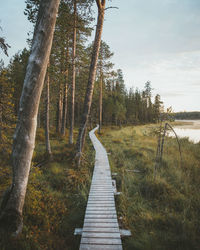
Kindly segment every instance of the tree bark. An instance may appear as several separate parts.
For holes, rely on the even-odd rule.
[[[61,132],[62,136],[65,136],[66,130],[66,126],[67,110],[67,100],[68,90],[67,77],[66,75],[65,80],[64,93],[63,97],[62,112],[62,121]]]
[[[103,83],[103,66],[102,59],[101,57],[100,64],[100,75],[99,90],[99,128],[98,132],[99,134],[101,133],[102,121],[102,91],[103,85],[102,87]],[[102,56],[103,56],[103,52],[102,49],[103,51],[102,46],[104,45],[100,46],[100,48]]]
[[[11,186],[4,196],[1,206],[0,223],[1,229],[10,233],[18,234],[21,232],[23,223],[22,214],[27,186],[30,168],[33,152],[35,145],[35,138],[37,123],[37,117],[39,104],[42,90],[51,48],[57,13],[60,0],[43,0],[40,5],[37,22],[35,28],[31,52],[29,59],[21,97],[17,123],[14,135],[13,147],[11,159],[12,159],[13,177]]]
[[[73,144],[73,136],[74,122],[74,118],[75,100],[75,87],[76,69],[75,61],[76,55],[76,25],[77,21],[76,20],[77,16],[76,1],[77,0],[74,0],[74,13],[73,36],[73,47],[72,64],[72,78],[71,95],[71,118],[70,123],[69,140],[69,144]]]
[[[37,127],[40,128],[41,126],[41,120],[40,113],[41,113],[39,108],[38,107],[38,111],[37,122]]]
[[[92,56],[89,73],[88,83],[84,102],[84,106],[81,124],[80,126],[79,133],[77,141],[77,152],[76,157],[78,167],[80,164],[81,157],[84,144],[85,140],[86,130],[91,106],[93,93],[95,77],[96,77],[96,73],[97,63],[99,52],[103,27],[104,16],[105,8],[105,0],[96,0],[96,3],[98,7],[98,16],[96,30],[95,38],[93,48]]]
[[[62,99],[62,88],[60,87],[59,93],[59,97],[57,105],[57,127],[56,131],[60,134],[61,133],[62,119],[63,101],[62,103],[62,101],[63,97]]]
[[[0,145],[2,142],[2,128],[3,122],[2,115],[3,111],[2,110],[2,105],[0,100]]]
[[[69,58],[69,49],[68,40],[69,40],[67,37],[67,46],[66,59],[66,63],[67,67],[65,72],[64,75],[64,92],[63,96],[62,113],[62,120],[61,133],[63,137],[66,133],[66,129],[67,115],[67,105],[68,89],[68,73],[69,73],[68,69],[69,61],[68,62]]]
[[[102,92],[103,78],[102,73],[101,71],[99,86],[100,84],[99,89],[99,128],[98,132],[99,134],[101,133],[102,121]]]
[[[46,152],[48,157],[51,157],[52,152],[51,151],[50,141],[49,136],[49,98],[50,100],[49,95],[49,74],[47,70],[46,79],[46,101],[45,105],[46,103],[45,112],[45,136]]]

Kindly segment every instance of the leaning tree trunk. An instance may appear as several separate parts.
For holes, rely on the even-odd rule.
[[[46,95],[45,112],[45,138],[46,152],[48,157],[51,157],[52,152],[51,151],[50,141],[49,136],[49,104],[50,100],[49,95],[49,73],[47,70],[46,79]]]
[[[75,62],[76,54],[76,18],[77,14],[76,5],[76,0],[74,0],[74,13],[73,36],[73,47],[72,64],[72,78],[71,95],[71,117],[70,124],[69,139],[69,143],[72,144],[73,144],[73,136],[74,122],[74,118],[75,100],[75,86],[76,68]]]
[[[44,81],[51,48],[57,13],[60,0],[43,0],[40,5],[37,22],[35,28],[31,53],[29,59],[21,97],[17,123],[14,136],[12,155],[11,157],[12,161],[13,175],[12,184],[9,190],[5,194],[1,205],[0,224],[2,230],[11,233],[17,234],[21,232],[23,223],[22,212],[24,203],[33,151],[35,146],[35,138],[37,123],[37,117],[39,104]]]
[[[77,141],[77,151],[76,158],[78,167],[80,164],[81,156],[85,140],[86,130],[91,106],[95,79],[96,73],[97,63],[99,52],[103,27],[104,16],[105,8],[105,0],[96,0],[96,1],[98,8],[98,16],[96,30],[95,38],[93,48],[92,57],[90,67],[88,83],[84,102],[84,106],[81,124],[80,126],[79,133]]]

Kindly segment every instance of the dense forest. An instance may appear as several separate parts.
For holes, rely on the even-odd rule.
[[[191,119],[192,120],[200,119],[200,112],[194,111],[196,112],[178,112],[173,114],[173,115],[175,119],[184,120],[184,119],[189,120]]]
[[[48,121],[50,129],[55,127],[58,133],[64,135],[66,128],[72,129],[71,123],[73,119],[76,127],[80,126],[81,116],[83,112],[84,100],[89,72],[90,62],[93,44],[88,44],[87,39],[91,36],[92,28],[90,24],[93,18],[90,8],[93,1],[77,2],[76,14],[73,4],[68,2],[62,1],[59,8],[52,48],[47,73],[45,80],[45,86],[42,93],[38,115],[38,128],[42,127],[46,128],[47,114],[49,113]],[[162,103],[159,95],[156,95],[154,100],[152,100],[152,89],[151,84],[148,80],[144,85],[144,89],[140,90],[136,88],[127,90],[124,83],[122,70],[118,69],[114,71],[114,65],[112,62],[113,53],[106,42],[101,41],[94,91],[89,119],[90,126],[98,123],[101,109],[102,123],[106,125],[138,124],[158,121],[161,110]],[[8,66],[4,67],[3,61],[1,61],[0,70],[1,105],[0,126],[0,137],[6,139],[6,128],[15,126],[16,121],[19,108],[19,102],[23,86],[30,50],[25,48],[13,56]],[[38,1],[27,1],[27,6],[25,13],[30,21],[35,24],[38,5]],[[76,23],[73,22],[75,15]],[[76,37],[73,36],[75,31]]]

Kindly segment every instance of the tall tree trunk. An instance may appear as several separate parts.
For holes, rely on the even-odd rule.
[[[62,88],[60,87],[59,93],[59,97],[57,105],[57,126],[56,130],[59,134],[61,133],[62,119],[63,101],[62,103],[63,96],[62,98]]]
[[[52,152],[51,151],[50,141],[49,136],[49,100],[50,102],[49,93],[49,73],[47,70],[46,79],[46,95],[45,112],[45,140],[46,148],[46,152],[49,158],[50,157],[51,157]]]
[[[69,73],[68,69],[69,61],[68,62],[69,56],[69,47],[67,42],[67,46],[66,61],[67,67],[65,72],[64,75],[64,92],[63,96],[62,113],[62,119],[61,134],[64,136],[66,132],[67,113],[67,104],[68,88],[68,71]],[[68,41],[68,38],[67,39]]]
[[[0,101],[0,145],[2,142],[2,135],[3,121],[3,114],[2,105]]]
[[[66,75],[65,80],[64,93],[63,97],[62,112],[62,121],[61,132],[62,136],[64,136],[66,132],[66,126],[67,110],[67,98],[68,92],[67,77]]]
[[[103,28],[104,15],[105,9],[105,0],[96,0],[96,1],[98,8],[98,16],[96,30],[95,38],[93,48],[92,57],[90,67],[88,83],[84,102],[84,106],[81,124],[80,126],[79,133],[77,141],[77,151],[76,158],[78,166],[80,165],[81,156],[85,140],[86,130],[91,106],[93,93],[95,77],[96,75],[97,62],[98,58],[102,32]]]
[[[100,79],[99,86],[100,84],[99,89],[99,129],[98,133],[100,134],[101,133],[102,121],[102,90],[103,80],[102,71],[100,74]]]
[[[99,134],[101,133],[102,121],[102,91],[103,85],[102,87],[103,83],[103,65],[102,58],[100,58],[100,75],[99,90],[99,128],[98,132]],[[100,52],[103,56],[102,46],[104,45],[100,46],[100,50],[101,50]]]
[[[14,136],[13,147],[11,159],[12,159],[13,177],[11,186],[4,196],[1,206],[0,223],[1,228],[5,231],[16,234],[21,232],[23,223],[22,214],[29,174],[32,157],[35,144],[35,138],[37,123],[37,117],[39,104],[49,57],[51,49],[57,13],[60,0],[42,0],[40,5],[37,22],[35,28],[31,53],[29,59],[21,97],[17,123]]]
[[[76,68],[75,62],[76,54],[76,19],[77,17],[76,0],[74,0],[74,13],[73,36],[73,47],[72,64],[73,65],[72,72],[72,78],[71,95],[71,113],[70,128],[69,143],[72,144],[73,144],[73,137],[74,121],[74,117],[75,99],[75,86]]]

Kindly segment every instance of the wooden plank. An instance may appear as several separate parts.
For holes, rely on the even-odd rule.
[[[112,211],[116,212],[115,207],[104,207],[106,208],[102,207],[104,208],[100,207],[90,206],[91,207],[87,207],[86,212],[87,213],[91,211],[96,211],[97,212],[102,211],[103,212],[108,211],[106,212]]]
[[[94,245],[86,244],[81,244],[80,246],[80,250],[122,250],[122,246],[120,245],[109,245],[95,244],[96,245],[92,244]]]
[[[91,238],[87,237],[89,238],[82,237],[81,240],[81,244],[98,244],[113,245],[120,245],[121,243],[121,239],[119,238]]]
[[[117,219],[115,218],[103,218],[105,219],[99,218],[91,218],[93,219],[89,218],[86,217],[84,221],[84,223],[118,223]]]
[[[111,227],[115,228],[119,228],[118,223],[113,223],[109,222],[105,223],[107,222],[103,223],[105,222],[100,223],[90,222],[84,222],[84,227],[85,227],[102,228],[100,227],[104,228],[108,227],[106,228],[113,228]]]
[[[88,201],[88,203],[86,204],[90,205],[94,204],[92,205],[105,206],[103,205],[108,206],[112,206],[110,205],[115,206],[115,202],[113,201]]]
[[[94,192],[88,195],[90,196],[87,197],[113,197],[114,199],[114,194],[113,196],[114,193],[109,192],[111,193],[106,192],[108,193],[103,193],[95,192],[94,194]]]
[[[106,228],[102,227],[96,228],[88,227],[84,227],[82,232],[94,232],[101,233],[99,232],[110,233],[119,233],[119,229],[117,228],[109,227],[111,228],[107,227]]]
[[[96,214],[101,215],[102,214],[106,215],[107,214],[112,215],[116,215],[116,211],[114,210],[112,211],[111,209],[110,211],[106,210],[98,210],[100,211],[92,210],[87,210],[85,214],[85,217],[88,213],[88,215],[92,215]]]
[[[86,218],[89,219],[94,219],[98,218],[103,220],[104,219],[114,219],[112,218],[116,219],[117,217],[117,215],[115,214],[85,214],[85,220]]]
[[[102,197],[89,197],[88,201],[110,201],[114,202],[114,198],[113,197],[109,197],[106,196]]]
[[[85,237],[92,238],[120,238],[120,233],[118,232],[83,232],[82,235],[82,237],[87,238]]]

